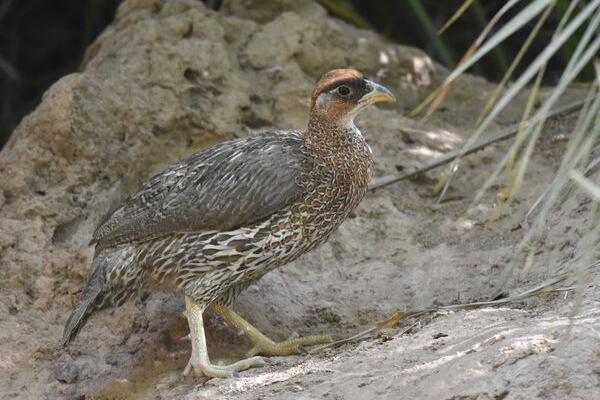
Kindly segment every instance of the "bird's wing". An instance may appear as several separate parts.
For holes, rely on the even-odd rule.
[[[92,241],[100,247],[104,247],[145,240],[179,232],[192,232],[210,230],[227,230],[260,220],[285,207],[302,195],[303,189],[296,184],[296,177],[306,168],[310,168],[311,159],[303,152],[304,139],[298,132],[269,132],[252,137],[228,141],[176,163],[148,181],[120,207],[107,217],[94,233]]]

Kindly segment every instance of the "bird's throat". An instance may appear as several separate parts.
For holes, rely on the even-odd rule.
[[[334,120],[323,118],[319,118],[319,116],[311,116],[309,121],[308,128],[304,133],[305,138],[309,142],[319,146],[325,146],[329,148],[333,151],[342,151],[349,150],[348,146],[350,146],[358,141],[364,142],[364,138],[354,123],[353,118],[342,118]]]
[[[371,150],[363,136],[352,120],[334,122],[330,120],[324,120],[311,118],[307,129],[304,133],[307,145],[310,149],[312,153],[322,160],[326,164],[331,164],[332,169],[370,169],[372,162],[372,154]]]

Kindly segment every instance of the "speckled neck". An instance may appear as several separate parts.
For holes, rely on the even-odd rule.
[[[322,152],[329,153],[344,153],[355,150],[354,146],[357,142],[366,143],[362,135],[354,124],[353,120],[343,121],[342,120],[332,121],[326,118],[321,118],[321,116],[312,114],[309,121],[308,128],[304,133],[306,140],[317,148],[320,148]]]
[[[361,191],[365,191],[372,174],[372,152],[366,141],[352,120],[344,124],[334,123],[327,119],[316,118],[311,116],[308,127],[304,134],[307,146],[310,152],[316,157],[320,164],[325,165],[335,172],[336,179],[344,182],[342,186],[350,185]]]

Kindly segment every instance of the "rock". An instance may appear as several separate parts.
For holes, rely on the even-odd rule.
[[[74,362],[67,362],[65,363],[61,363],[55,366],[53,374],[55,379],[63,383],[70,384],[74,383],[77,379],[79,375],[79,370],[77,366]]]
[[[260,23],[265,23],[271,21],[285,12],[291,11],[297,14],[306,16],[308,18],[324,17],[325,10],[315,2],[310,0],[279,0],[275,1],[263,0],[244,0],[240,1],[232,0],[223,1],[223,8],[226,12],[244,19],[248,19],[256,21]]]
[[[0,154],[0,384],[0,397],[42,398],[123,393],[135,398],[270,398],[286,392],[307,397],[353,398],[356,389],[366,398],[397,398],[399,392],[418,398],[532,398],[539,395],[561,398],[598,398],[596,369],[598,338],[579,321],[568,346],[554,348],[556,339],[543,333],[551,326],[561,338],[570,316],[571,296],[527,305],[528,314],[518,309],[459,312],[424,322],[409,335],[345,346],[321,356],[283,358],[262,370],[246,371],[238,382],[212,380],[207,386],[175,380],[189,358],[189,343],[179,339],[188,333],[179,296],[155,293],[115,310],[96,313],[67,350],[56,348],[74,300],[87,275],[93,251],[87,244],[97,223],[144,181],[174,161],[222,141],[271,127],[303,129],[307,121],[310,91],[320,74],[333,67],[354,66],[393,89],[399,100],[396,106],[367,110],[358,122],[374,151],[376,174],[392,173],[398,164],[407,168],[460,145],[472,130],[482,104],[494,86],[470,75],[458,80],[442,111],[426,122],[404,118],[448,73],[421,51],[394,44],[370,31],[359,30],[331,17],[313,0],[226,1],[218,12],[195,0],[124,0],[113,22],[88,49],[80,72],[63,77],[47,91],[41,104],[21,122]],[[272,272],[240,297],[236,309],[270,336],[281,339],[296,331],[301,334],[330,333],[342,338],[372,326],[397,311],[482,299],[503,288],[505,270],[524,231],[510,229],[545,187],[560,158],[559,146],[533,157],[527,183],[514,206],[488,228],[483,222],[495,204],[495,196],[484,197],[475,215],[461,219],[477,186],[492,170],[507,146],[500,144],[468,157],[451,188],[466,199],[434,206],[429,190],[439,172],[427,173],[422,179],[391,186],[369,195],[327,244],[289,266]],[[552,216],[543,249],[510,289],[542,280],[555,260],[571,260],[581,234],[567,226],[585,226],[590,221],[580,206],[589,200],[583,196],[564,202]],[[242,336],[208,324],[211,357],[238,359],[248,345]],[[526,97],[516,99],[502,116],[506,124],[519,121]],[[597,320],[597,309],[588,290],[580,309],[589,320]],[[85,374],[79,373],[75,362],[62,362],[61,353],[86,363]],[[568,134],[569,125],[557,124],[544,130]],[[448,335],[442,341],[431,338],[440,331]]]

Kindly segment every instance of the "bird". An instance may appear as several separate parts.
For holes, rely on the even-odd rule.
[[[99,224],[90,243],[95,249],[89,275],[66,323],[61,344],[67,346],[92,314],[106,308],[119,306],[144,290],[167,290],[184,295],[186,315],[190,331],[191,355],[183,373],[214,378],[238,377],[240,371],[265,365],[269,360],[260,356],[282,356],[296,354],[306,347],[331,342],[329,335],[295,337],[279,342],[273,341],[230,308],[239,293],[268,272],[294,260],[325,242],[365,196],[372,174],[373,164],[372,151],[354,121],[357,114],[372,103],[396,101],[390,89],[367,78],[356,69],[332,69],[319,79],[311,96],[308,124],[305,130],[269,130],[247,137],[227,141],[178,161],[147,181]],[[209,359],[204,331],[203,312],[208,308],[224,319],[225,323],[243,332],[254,345],[246,358],[228,365],[216,365]]]

